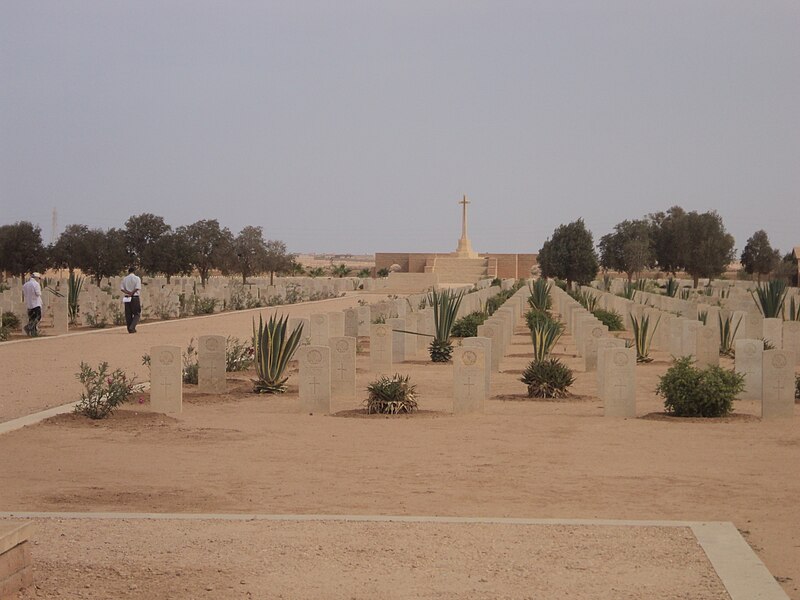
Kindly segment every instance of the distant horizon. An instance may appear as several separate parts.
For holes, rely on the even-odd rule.
[[[460,235],[460,198],[470,197],[470,237],[477,252],[536,253],[558,225],[583,218],[596,243],[618,223],[679,205],[688,211],[717,210],[736,241],[737,256],[755,230],[764,229],[783,255],[800,243],[800,118],[800,2],[723,0],[642,3],[637,0],[510,0],[505,3],[407,0],[401,3],[367,3],[362,0],[277,2],[141,1],[60,3],[7,0],[0,7],[0,224],[27,220],[41,226],[44,243],[51,241],[51,210],[57,208],[59,229],[78,223],[100,228],[121,227],[132,214],[154,213],[174,227],[213,217],[236,233],[249,224],[263,226],[265,238],[283,240],[291,252],[450,252]]]

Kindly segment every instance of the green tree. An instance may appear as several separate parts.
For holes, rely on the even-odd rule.
[[[77,264],[76,267],[93,276],[97,285],[100,285],[102,278],[114,276],[124,272],[129,263],[129,257],[126,250],[126,236],[123,230],[113,228],[106,231],[99,229],[91,229],[86,233],[87,245],[91,250],[87,255],[85,263]]]
[[[181,274],[186,275],[191,274],[193,269],[192,260],[192,248],[189,241],[182,232],[168,232],[157,239],[149,250],[153,257],[152,266],[155,272],[166,275],[168,284],[172,276]]]
[[[88,262],[92,252],[88,239],[89,229],[86,225],[76,224],[72,224],[67,226],[61,234],[56,242],[49,248],[51,265],[56,268],[67,268],[71,274],[75,269]]]
[[[767,233],[763,230],[758,230],[749,238],[741,254],[740,260],[745,272],[751,275],[756,274],[759,284],[763,275],[767,275],[775,269],[776,269],[781,259],[779,250],[772,248]]]
[[[628,282],[632,280],[634,274],[655,264],[655,254],[652,236],[653,229],[647,220],[625,220],[615,226],[614,232],[603,236],[599,242],[600,256],[600,265],[605,268],[627,273]]]
[[[692,241],[686,245],[683,261],[683,268],[693,279],[696,288],[700,277],[712,279],[722,274],[734,258],[734,249],[735,239],[725,230],[721,217],[714,211],[703,213],[692,212],[685,214],[683,225],[685,238]]]
[[[201,277],[201,283],[205,288],[211,269],[218,269],[223,270],[232,263],[233,236],[228,228],[221,228],[218,221],[214,220],[200,220],[188,226],[179,227],[176,231],[187,238],[190,247],[191,263]]]
[[[538,261],[542,276],[565,279],[570,287],[573,281],[584,285],[590,283],[596,275],[599,267],[591,232],[587,230],[582,219],[557,227],[551,238],[546,241],[539,252]]]
[[[347,277],[353,270],[344,263],[342,263],[338,265],[331,265],[331,275],[335,277],[342,278]]]
[[[234,240],[233,247],[234,260],[231,271],[242,275],[242,282],[247,283],[247,277],[266,271],[267,256],[268,250],[264,240],[262,226],[245,226]]]
[[[687,231],[685,227],[685,221],[686,212],[679,206],[673,206],[665,212],[655,213],[648,216],[651,227],[651,237],[655,254],[655,260],[658,267],[661,271],[674,274],[683,267],[687,248],[691,241],[687,236]]]
[[[270,240],[266,242],[266,253],[264,259],[263,268],[270,273],[270,285],[274,285],[274,275],[277,273],[288,273],[293,270],[295,262],[295,255],[288,253],[284,242],[277,240]]]
[[[156,264],[158,260],[156,253],[153,247],[160,237],[171,231],[171,227],[166,223],[162,217],[147,213],[129,217],[125,224],[125,233],[126,247],[131,263],[140,266],[146,273],[155,273],[157,269]]]
[[[48,264],[48,258],[47,253],[42,243],[40,228],[27,221],[20,221],[13,224],[0,226],[0,270],[24,279],[25,274],[34,271],[44,271]]]

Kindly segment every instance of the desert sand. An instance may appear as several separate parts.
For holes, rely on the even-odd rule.
[[[653,394],[658,378],[670,364],[668,355],[656,352],[654,363],[637,367],[637,419],[604,419],[592,373],[583,373],[568,335],[559,342],[555,353],[577,372],[572,398],[560,401],[528,401],[518,377],[530,357],[530,344],[522,323],[497,375],[485,415],[452,416],[451,365],[432,364],[422,355],[396,368],[417,383],[422,413],[412,417],[351,418],[366,393],[353,403],[337,402],[331,416],[298,414],[295,373],[285,396],[253,395],[247,373],[229,374],[229,393],[217,398],[185,387],[183,414],[170,417],[149,412],[146,393],[108,420],[94,422],[68,414],[0,436],[0,511],[411,515],[493,517],[733,521],[791,598],[800,599],[800,447],[798,407],[792,420],[762,422],[757,403],[739,401],[731,418],[705,420],[664,418],[662,401]],[[40,521],[35,541],[39,589],[27,592],[27,597],[141,598],[248,597],[727,598],[703,556],[675,530],[565,531],[546,527],[535,533],[489,527],[390,527],[325,524],[252,525],[202,522]],[[74,377],[79,362],[106,360],[147,378],[139,359],[153,344],[186,344],[190,338],[213,333],[248,338],[254,311],[242,312],[141,326],[136,336],[119,329],[48,340],[34,340],[0,346],[4,375],[0,421],[78,399],[79,386]],[[357,303],[353,297],[276,309],[293,314],[338,310]],[[358,354],[358,389],[374,378],[367,370],[368,354]],[[662,576],[674,588],[649,588]],[[291,581],[307,582],[293,595]],[[317,586],[327,580],[333,586],[323,593]],[[642,558],[634,567],[629,555]]]

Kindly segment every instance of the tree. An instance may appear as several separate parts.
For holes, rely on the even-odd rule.
[[[634,274],[655,264],[655,254],[652,237],[652,228],[649,222],[645,220],[625,220],[615,226],[614,232],[602,237],[599,244],[600,252],[600,264],[605,268],[625,272],[630,282]]]
[[[19,276],[22,280],[26,274],[37,270],[44,271],[48,263],[46,251],[42,243],[40,228],[27,221],[20,221],[13,224],[0,226],[0,271],[8,272],[12,276]]]
[[[192,271],[192,249],[188,239],[181,232],[170,232],[159,237],[149,249],[153,256],[153,264],[154,272],[165,274],[168,284],[172,276],[180,274],[189,275]]]
[[[779,250],[772,248],[767,233],[763,230],[758,230],[749,238],[741,254],[740,260],[745,272],[751,275],[756,274],[760,284],[762,275],[767,275],[775,269],[776,269],[781,259]]]
[[[693,277],[694,287],[698,286],[699,277],[711,279],[724,273],[727,267],[734,258],[734,238],[726,232],[720,216],[714,211],[703,213],[699,213],[692,211],[683,217],[684,221],[681,226],[684,238],[692,241],[686,245],[682,268]]]
[[[162,217],[148,213],[144,213],[139,215],[130,217],[125,224],[125,233],[126,247],[131,263],[140,266],[146,273],[155,273],[157,258],[153,246],[160,237],[171,231],[171,227],[166,223]]]
[[[331,265],[331,275],[335,277],[342,278],[349,276],[352,271],[353,270],[344,263],[340,263],[339,265]]]
[[[542,276],[565,279],[570,287],[574,280],[581,284],[588,284],[594,279],[598,270],[598,262],[594,247],[592,234],[586,228],[582,218],[567,225],[560,225],[554,232],[551,238],[546,241],[540,251],[537,259],[540,267]]]
[[[274,285],[274,275],[277,273],[286,273],[291,272],[294,267],[295,255],[287,253],[287,249],[284,242],[277,240],[271,240],[266,243],[266,253],[263,268],[270,273],[270,285]]]
[[[683,267],[685,254],[690,241],[687,237],[684,220],[686,215],[685,211],[679,206],[673,206],[665,212],[654,213],[648,216],[651,228],[651,237],[655,254],[655,262],[661,271],[674,274]]]
[[[79,268],[89,262],[92,254],[92,249],[89,243],[89,229],[86,225],[76,224],[71,224],[66,227],[57,240],[50,248],[51,263],[53,267],[60,268],[66,267],[71,274],[75,268]]]
[[[264,240],[262,226],[245,226],[234,240],[233,247],[234,261],[230,271],[241,274],[243,283],[247,283],[247,277],[265,271],[268,251]]]
[[[221,228],[218,221],[214,220],[201,220],[187,226],[179,227],[177,231],[187,239],[190,247],[191,263],[198,272],[201,278],[201,283],[205,288],[211,269],[218,269],[223,270],[232,263],[233,236],[228,228]]]
[[[125,231],[113,228],[106,231],[95,229],[89,230],[86,235],[87,244],[91,251],[87,256],[87,262],[76,266],[94,277],[97,285],[99,286],[102,278],[114,276],[124,272],[129,263],[126,248],[126,238]]]

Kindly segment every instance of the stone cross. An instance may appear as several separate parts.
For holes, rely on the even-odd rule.
[[[326,346],[316,346],[312,345],[301,348],[298,352],[299,356],[299,400],[301,412],[312,413],[329,414],[331,407],[331,349]]]
[[[151,377],[150,400],[151,409],[155,412],[168,413],[182,413],[182,356],[180,346],[152,346],[150,354],[151,359],[150,370]]]

